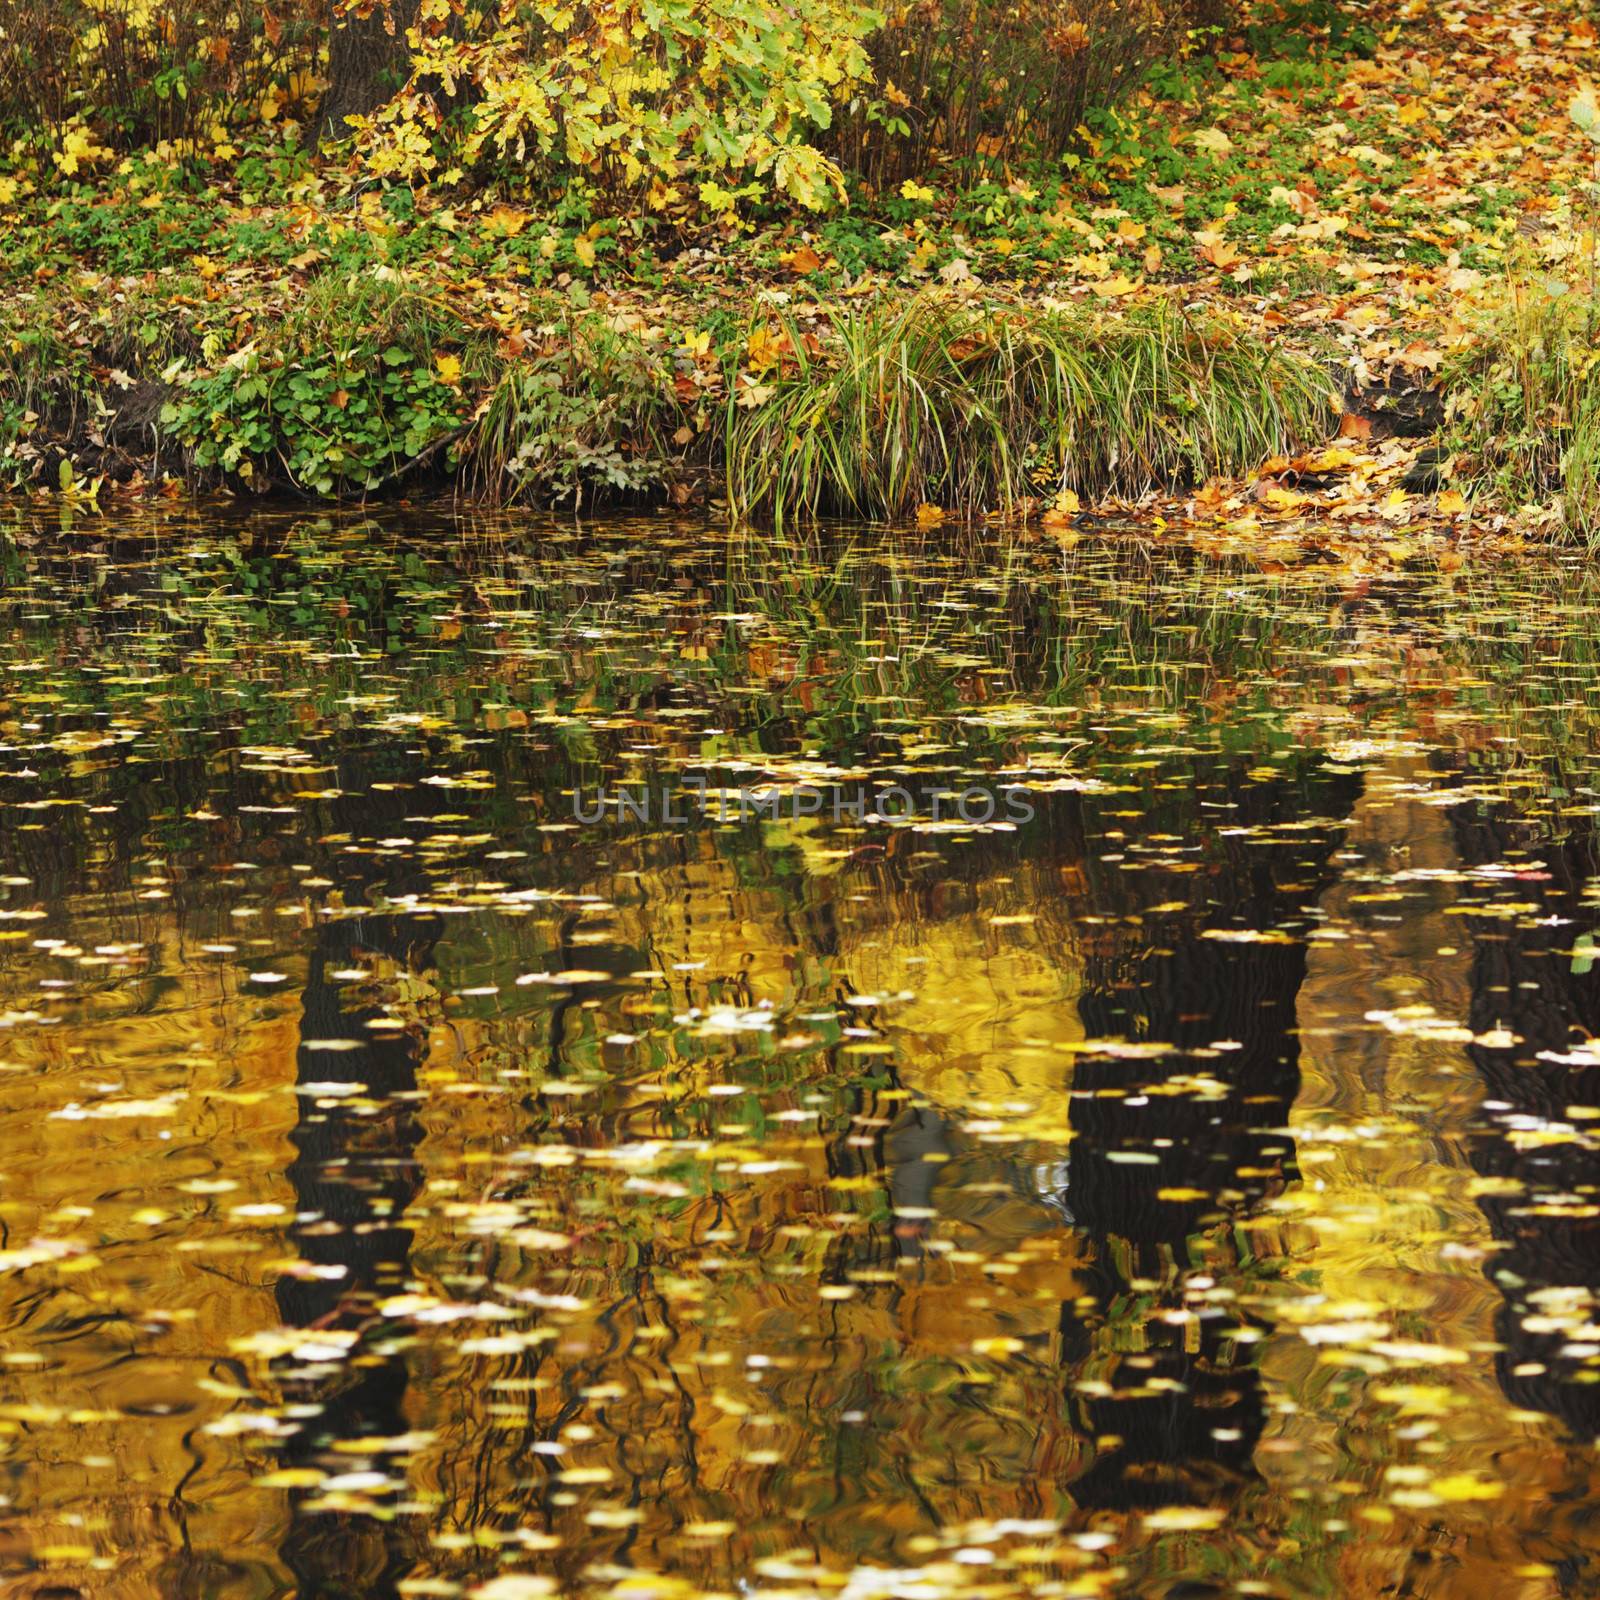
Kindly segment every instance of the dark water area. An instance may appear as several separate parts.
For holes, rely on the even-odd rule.
[[[0,552],[0,1578],[7,1597],[582,1596],[1005,1600],[1012,1596],[1573,1598],[1600,1594],[1600,609],[1600,580],[1557,560],[1277,574],[1127,534],[1026,542],[845,529],[789,540],[671,522],[212,515],[192,508],[65,523],[10,513]]]

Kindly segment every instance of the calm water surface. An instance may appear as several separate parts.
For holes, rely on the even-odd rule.
[[[997,548],[842,529],[805,545],[669,523],[227,518],[188,513],[8,525],[0,556],[0,1568],[7,1597],[583,1596],[1010,1600],[1010,1596],[1547,1597],[1600,1595],[1600,582],[1552,563],[1276,574],[1118,536]]]

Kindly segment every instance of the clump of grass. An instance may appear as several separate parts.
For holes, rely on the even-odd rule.
[[[381,276],[374,273],[327,271],[312,279],[283,321],[283,347],[297,351],[344,350],[382,341],[403,346],[420,358],[430,358],[443,348],[459,349],[465,333],[459,317],[439,295],[430,293],[395,275]]]
[[[244,323],[154,316],[144,296],[103,315],[70,346],[48,330],[73,320],[22,311],[0,346],[0,442],[11,477],[42,479],[55,448],[94,471],[109,447],[127,468],[181,465],[192,481],[333,497],[414,485],[425,471],[492,498],[571,504],[604,497],[663,496],[680,504],[723,467],[733,514],[774,522],[832,512],[896,519],[926,501],[970,515],[1073,491],[1085,500],[1241,471],[1324,430],[1330,389],[1315,363],[1271,349],[1227,317],[1154,309],[1118,317],[1092,310],[972,302],[940,291],[776,326],[765,316],[745,334],[723,327],[716,349],[676,347],[587,311],[509,340],[403,280],[328,271],[309,284],[283,317]],[[719,365],[732,399],[708,411]]]
[[[0,484],[16,487],[25,481],[30,467],[25,444],[43,423],[45,429],[75,428],[87,411],[89,382],[86,362],[56,331],[49,316],[43,315],[32,298],[0,307]]]
[[[122,431],[132,431],[132,415],[143,395],[130,397],[128,371],[138,372],[161,360],[171,345],[172,319],[146,315],[150,307],[137,295],[88,306],[44,293],[25,293],[0,301],[0,485],[19,489],[37,477],[41,466],[54,455],[87,447],[97,463]]]
[[[897,517],[926,501],[967,512],[1013,509],[1020,499],[1071,490],[1084,498],[1177,486],[1217,473],[1235,473],[1325,432],[1334,410],[1327,374],[1308,360],[1280,353],[1220,316],[1159,309],[1116,318],[1087,310],[981,307],[931,292],[898,306],[834,312],[819,347],[793,326],[784,329],[787,368],[753,404],[747,390],[729,414],[728,499],[737,513],[783,519],[829,512]]]
[[[1514,264],[1500,297],[1486,313],[1474,337],[1446,371],[1452,427],[1451,441],[1461,463],[1457,475],[1469,490],[1490,493],[1513,508],[1560,500],[1559,527],[1593,547],[1600,543],[1600,358],[1593,302],[1559,279]]]

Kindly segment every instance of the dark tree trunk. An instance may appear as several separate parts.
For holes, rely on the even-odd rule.
[[[349,131],[345,117],[368,113],[384,103],[405,79],[408,56],[405,34],[416,18],[417,0],[375,0],[367,16],[360,15],[356,8],[362,0],[329,0],[329,87],[320,106],[313,141],[343,138]]]

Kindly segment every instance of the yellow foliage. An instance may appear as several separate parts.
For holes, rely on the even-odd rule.
[[[424,4],[413,34],[413,76],[406,90],[375,116],[358,122],[374,176],[427,177],[438,164],[439,101],[471,83],[476,100],[461,154],[467,162],[489,151],[520,162],[556,160],[608,180],[646,189],[659,206],[674,179],[697,174],[701,202],[712,211],[729,211],[744,194],[775,190],[808,207],[824,206],[843,194],[843,174],[806,137],[830,124],[834,104],[869,75],[864,41],[879,20],[875,12],[836,0],[789,8],[763,0],[607,0],[579,11],[542,0],[530,12],[505,12],[502,25],[465,40],[450,32],[448,6]]]
[[[80,120],[75,120],[64,129],[61,149],[53,153],[52,159],[63,174],[70,176],[78,174],[80,170],[114,154],[110,148],[100,143],[90,129]]]

